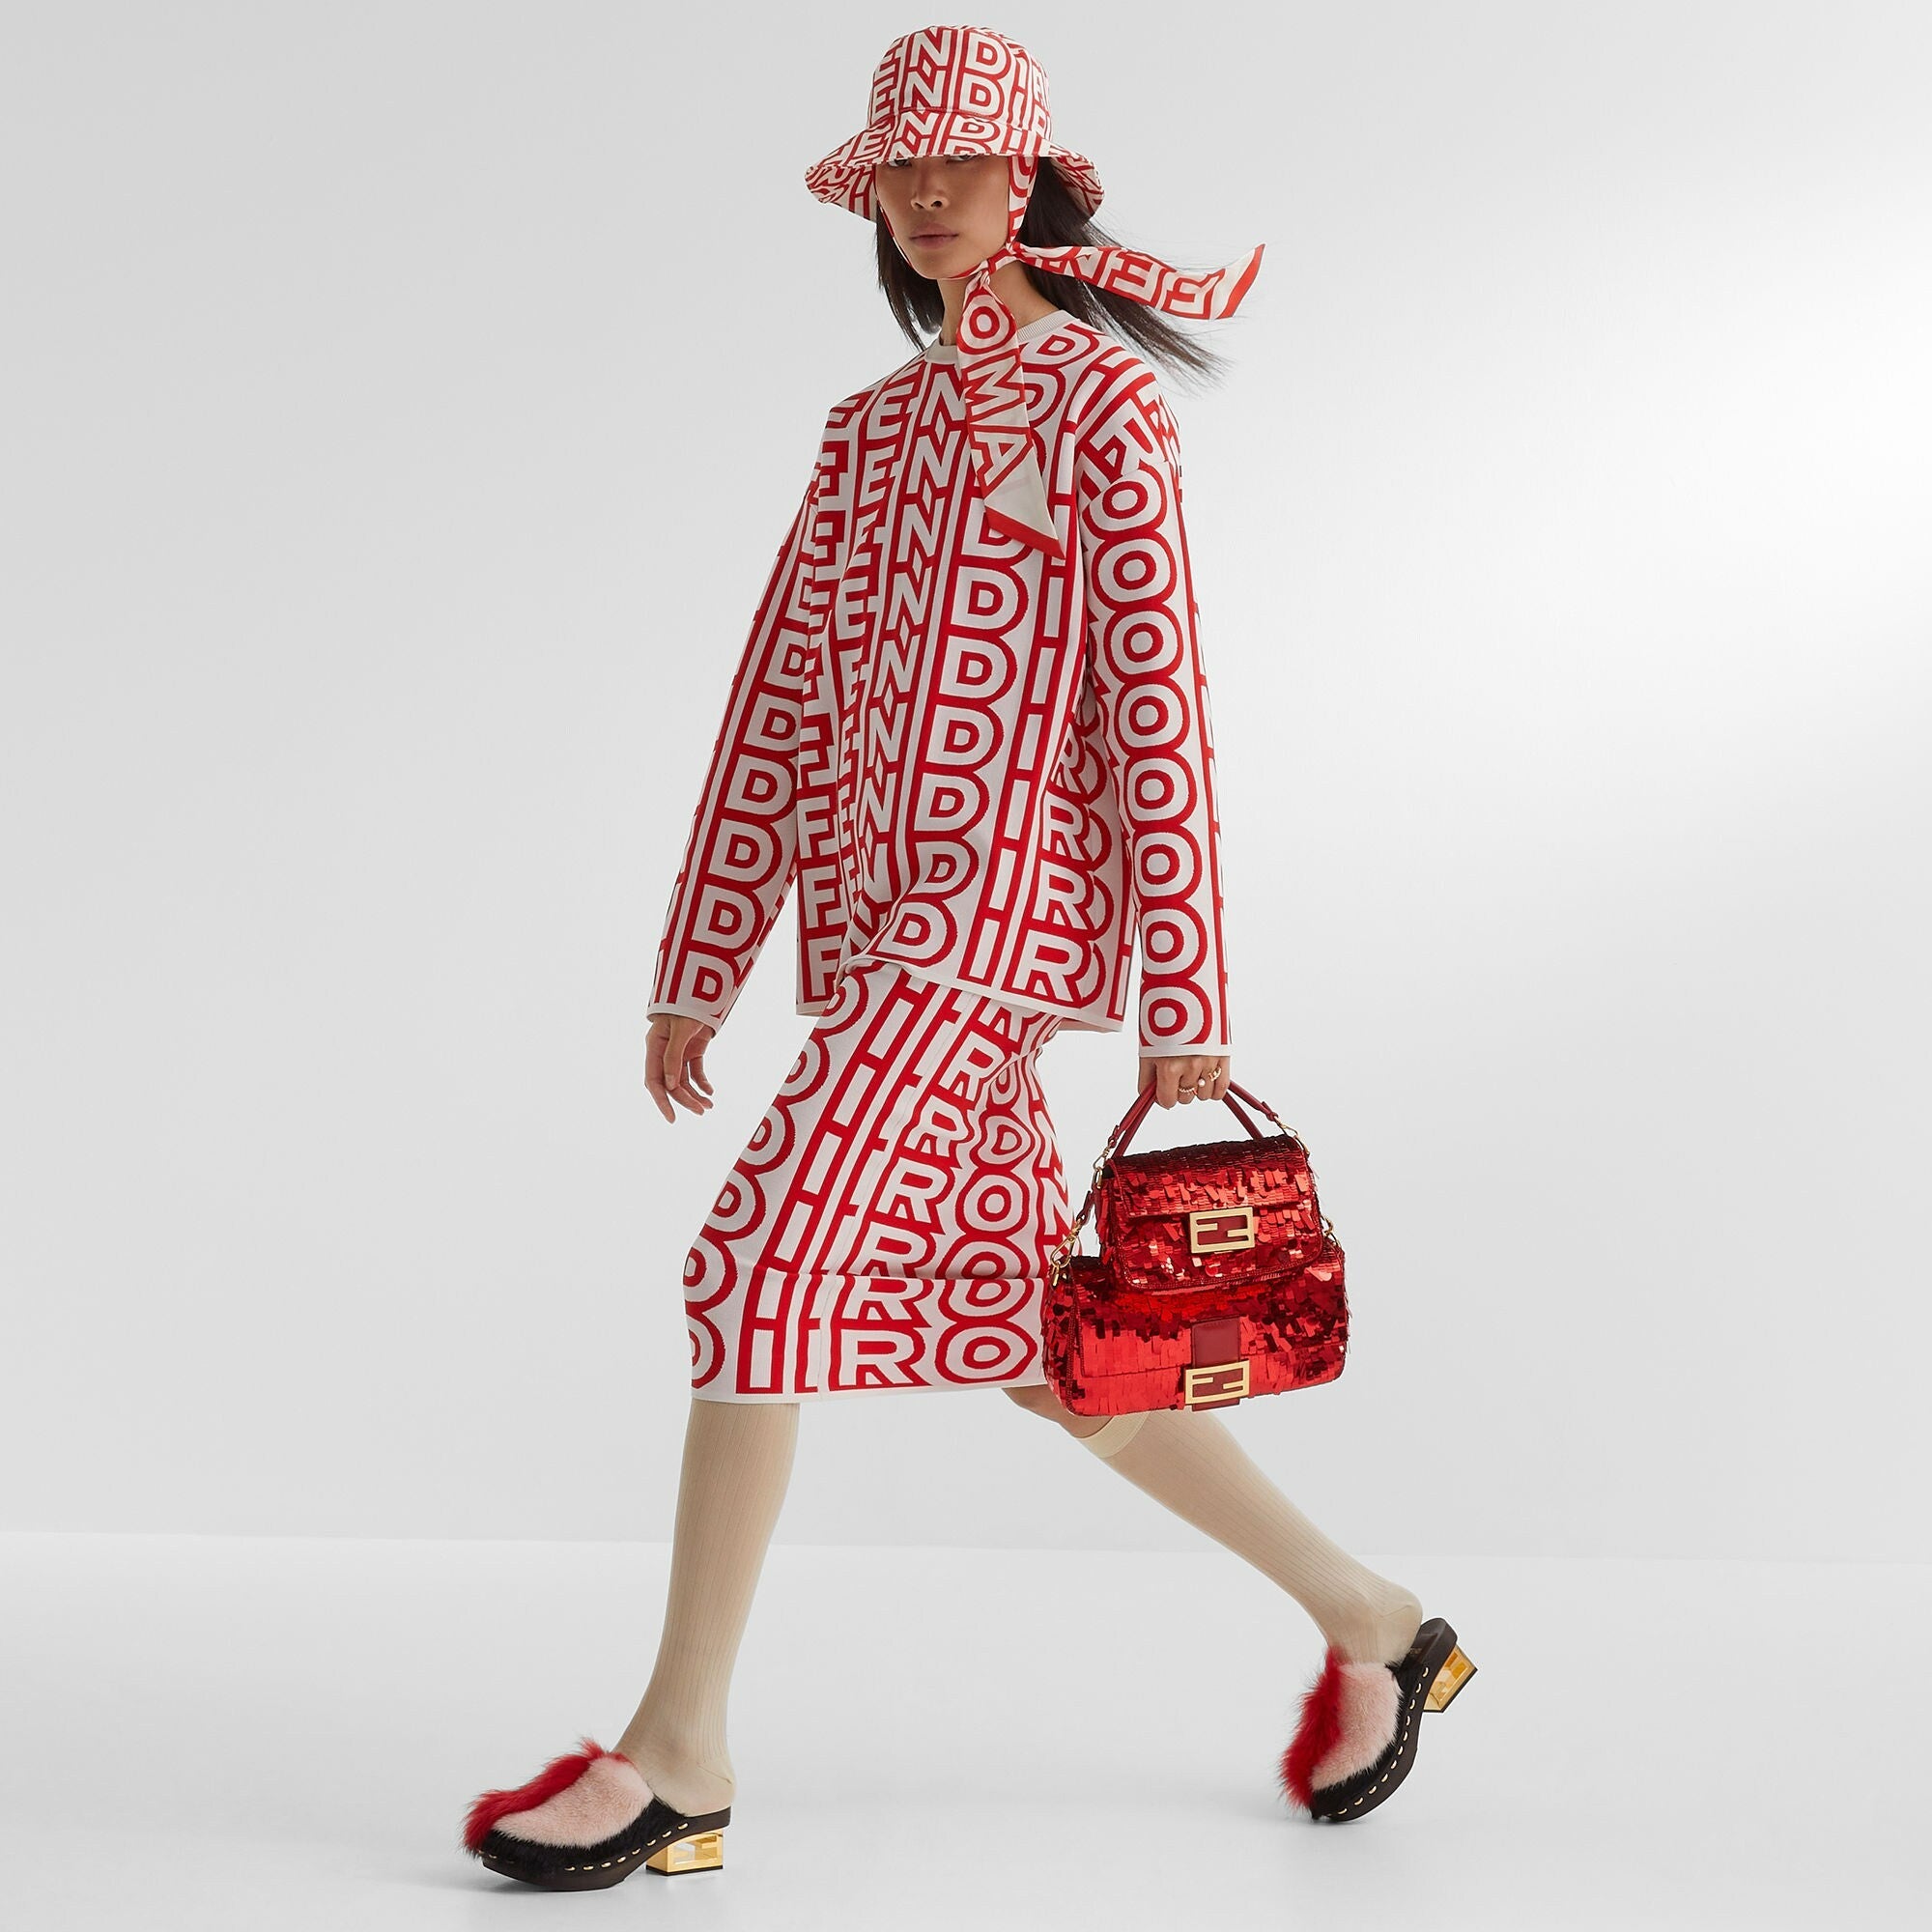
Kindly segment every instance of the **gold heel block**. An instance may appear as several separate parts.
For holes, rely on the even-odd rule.
[[[723,1867],[723,1830],[714,1830],[690,1836],[668,1844],[644,1861],[650,1868],[665,1873]]]
[[[1426,1712],[1435,1712],[1446,1709],[1476,1670],[1476,1666],[1457,1645],[1439,1667],[1432,1683],[1424,1707]]]

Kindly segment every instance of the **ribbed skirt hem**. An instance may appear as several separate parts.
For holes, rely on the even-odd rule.
[[[901,1392],[911,1387],[934,1391],[1049,1386],[1049,1378],[1037,1371],[1030,1376],[995,1382],[885,1383],[790,1393],[773,1392],[739,1392],[708,1386],[693,1386],[690,1393],[695,1400],[744,1403],[807,1403],[851,1396]]]
[[[1041,1310],[1047,1284],[1044,1276],[918,1277],[841,1273],[802,1274],[767,1267],[755,1269],[744,1292],[717,1311],[687,1304],[694,1339],[694,1392],[747,1399],[806,1400],[844,1394],[1030,1384],[1042,1380]]]

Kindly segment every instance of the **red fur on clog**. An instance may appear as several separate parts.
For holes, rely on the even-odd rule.
[[[1281,1783],[1292,1800],[1311,1810],[1313,1794],[1347,1780],[1378,1763],[1395,1740],[1401,1712],[1401,1688],[1392,1666],[1371,1661],[1351,1661],[1330,1646],[1321,1677],[1304,1698],[1302,1720],[1282,1761]]]
[[[1340,1739],[1344,1660],[1339,1649],[1328,1647],[1321,1671],[1302,1699],[1298,1725],[1280,1761],[1280,1782],[1286,1794],[1304,1809],[1312,1808],[1312,1773]]]
[[[607,1752],[587,1736],[581,1739],[582,1749],[555,1757],[525,1785],[512,1789],[485,1791],[474,1800],[466,1817],[463,1841],[469,1851],[478,1852],[489,1833],[504,1816],[539,1805],[573,1785],[594,1760],[604,1757],[624,1758],[621,1752]]]

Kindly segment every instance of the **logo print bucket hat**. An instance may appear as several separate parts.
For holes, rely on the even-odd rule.
[[[806,171],[806,185],[817,198],[870,220],[876,213],[873,168],[899,158],[954,154],[1006,156],[1010,175],[1007,242],[963,275],[967,287],[957,327],[956,367],[967,406],[974,466],[987,518],[1003,533],[1060,558],[1064,547],[1052,521],[1027,412],[1014,319],[991,287],[993,273],[1012,260],[1075,279],[1179,317],[1203,320],[1232,316],[1255,278],[1264,243],[1218,269],[1185,273],[1145,253],[1119,245],[1034,247],[1017,240],[1040,163],[1050,160],[1085,214],[1096,213],[1103,192],[1092,161],[1052,140],[1046,75],[1022,46],[992,30],[971,26],[931,26],[902,37],[889,46],[873,73],[867,127]]]

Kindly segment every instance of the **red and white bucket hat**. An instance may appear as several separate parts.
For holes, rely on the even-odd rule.
[[[972,26],[931,26],[904,36],[888,47],[873,75],[867,127],[806,171],[806,185],[816,197],[869,220],[874,216],[873,168],[885,161],[946,154],[1004,155],[1009,158],[1009,219],[1006,242],[970,270],[957,330],[957,372],[967,403],[975,466],[987,516],[1002,532],[1059,557],[1064,548],[1051,517],[1025,405],[1015,322],[990,286],[993,272],[1012,260],[1075,278],[1185,319],[1231,317],[1253,282],[1264,243],[1222,268],[1186,273],[1142,252],[1118,245],[1036,247],[1019,242],[1018,235],[1042,157],[1053,162],[1075,202],[1091,216],[1100,205],[1102,186],[1090,159],[1052,141],[1046,75],[1022,46],[992,30]]]
[[[939,26],[905,36],[889,46],[873,76],[867,127],[809,170],[805,181],[814,195],[870,220],[874,216],[873,167],[885,161],[948,153],[1045,156],[1053,160],[1074,197],[1090,216],[1100,206],[1101,186],[1089,159],[1052,142],[1046,76],[1021,46],[988,29]]]

